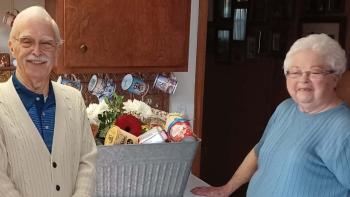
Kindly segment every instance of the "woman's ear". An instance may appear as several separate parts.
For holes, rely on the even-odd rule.
[[[334,79],[337,84],[341,78],[341,75],[336,75],[336,77]]]
[[[339,80],[340,82],[341,76],[342,75],[335,75],[333,78],[333,79],[335,86],[334,88],[336,88],[338,85]]]

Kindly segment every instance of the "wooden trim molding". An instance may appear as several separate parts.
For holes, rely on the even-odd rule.
[[[197,41],[196,66],[195,83],[194,118],[194,131],[196,131],[196,135],[201,138],[202,136],[202,127],[203,105],[204,86],[205,70],[206,50],[207,28],[208,6],[208,0],[199,0],[199,9],[198,24]],[[199,146],[196,156],[193,163],[192,171],[194,175],[199,176],[200,174],[201,146]]]

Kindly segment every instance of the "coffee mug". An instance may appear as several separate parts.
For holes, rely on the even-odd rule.
[[[12,27],[14,21],[16,17],[19,12],[18,10],[14,9],[11,11],[6,12],[4,16],[3,15],[3,19],[2,22],[7,25],[11,27]]]
[[[137,77],[130,74],[126,74],[128,75],[125,75],[122,81],[122,82],[121,86],[123,90],[126,90],[130,92],[131,93],[138,95],[144,96],[148,91],[149,86],[141,79]]]
[[[98,75],[92,75],[88,85],[88,91],[92,94],[98,97],[98,99],[100,102],[106,97],[110,98],[113,94],[115,92],[116,86],[115,81],[114,83],[113,79],[109,79],[105,78],[105,79],[98,77],[96,76]]]
[[[75,88],[79,90],[80,91],[82,90],[82,86],[80,80],[73,74],[72,73],[69,77],[68,75],[60,76],[58,77],[57,82],[63,84],[63,85],[67,85]]]
[[[178,83],[176,79],[174,77],[172,78],[165,76],[159,73],[155,79],[153,86],[154,87],[166,93],[170,94],[174,94],[175,91]]]

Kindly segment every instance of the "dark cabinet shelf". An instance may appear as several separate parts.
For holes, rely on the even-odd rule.
[[[16,70],[16,67],[14,66],[10,66],[6,67],[0,67],[0,72],[3,71],[11,71]]]
[[[307,16],[313,16],[332,15],[339,15],[344,14],[345,0],[306,0],[304,6],[304,15]]]
[[[345,48],[346,30],[346,24],[347,16],[345,12],[345,0],[306,0],[305,4],[303,4],[302,14],[299,21],[299,25],[298,29],[299,33],[298,36],[305,36],[311,33],[324,33],[330,36],[336,40]]]
[[[211,26],[209,31],[213,31],[208,35],[208,42],[213,41],[213,45],[215,57],[215,61],[223,63],[229,63],[236,60],[242,60],[244,56],[244,50],[238,50],[236,49],[244,47],[246,36],[247,21],[248,16],[248,12],[250,1],[246,0],[220,0],[214,2],[214,21]]]
[[[212,39],[215,56],[216,61],[225,63],[240,62],[260,57],[282,57],[285,52],[287,44],[287,36],[291,21],[294,15],[295,0],[253,0],[245,1],[221,0],[214,3],[214,21],[211,25],[212,31],[208,36],[208,40]]]

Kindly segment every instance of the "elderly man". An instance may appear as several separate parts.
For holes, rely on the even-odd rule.
[[[73,88],[50,81],[49,75],[56,62],[59,46],[62,43],[57,24],[42,7],[34,6],[21,11],[15,19],[8,44],[13,55],[17,60],[17,68],[15,74],[6,82],[0,85],[0,196],[13,197],[84,197],[91,196],[95,186],[95,166],[97,151],[85,110],[85,105],[80,92]]]

